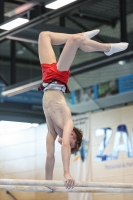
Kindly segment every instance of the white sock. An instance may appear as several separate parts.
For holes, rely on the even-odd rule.
[[[101,31],[98,29],[90,31],[86,32],[83,32],[84,37],[90,39],[99,33]]]
[[[108,56],[109,56],[115,53],[120,52],[126,50],[129,44],[125,42],[120,42],[122,43],[114,43],[110,44],[111,46],[111,48],[109,52],[103,52]]]

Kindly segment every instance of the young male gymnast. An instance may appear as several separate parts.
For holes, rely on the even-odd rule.
[[[66,188],[73,188],[75,184],[75,179],[71,176],[69,167],[70,165],[70,155],[78,150],[81,144],[82,138],[82,131],[73,126],[73,123],[71,113],[66,103],[63,93],[68,93],[69,89],[67,84],[70,73],[70,67],[73,61],[78,48],[79,49],[85,52],[94,52],[99,51],[104,52],[105,55],[109,56],[113,54],[124,50],[128,48],[128,43],[120,43],[108,44],[110,43],[103,44],[90,39],[100,32],[97,30],[93,31],[89,31],[84,33],[74,34],[55,33],[46,31],[47,32],[41,32],[39,36],[39,56],[42,69],[42,78],[43,82],[39,89],[44,91],[43,102],[43,108],[48,128],[48,132],[46,142],[47,155],[46,162],[45,173],[46,171],[46,180],[52,180],[53,176],[53,171],[55,159],[54,157],[55,143],[56,138],[59,136],[58,141],[62,146],[61,149],[64,174],[66,181]],[[57,63],[56,59],[55,54],[53,50],[52,45],[60,45],[65,44],[64,48]],[[55,191],[51,188],[52,192]]]

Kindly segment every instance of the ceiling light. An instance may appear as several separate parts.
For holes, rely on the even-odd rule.
[[[48,8],[53,9],[57,9],[71,3],[75,1],[78,1],[76,0],[57,0],[51,3],[46,5],[45,7]]]
[[[30,20],[22,18],[18,18],[16,19],[15,19],[7,23],[2,25],[1,27],[0,25],[0,29],[9,30],[13,29],[28,22]]]
[[[25,52],[22,50],[18,50],[17,53],[19,55],[21,55]]]
[[[120,65],[122,65],[126,64],[126,60],[120,60],[122,61],[118,61],[119,66]]]

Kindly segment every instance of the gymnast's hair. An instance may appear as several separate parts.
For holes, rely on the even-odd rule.
[[[77,137],[77,139],[76,143],[75,148],[72,148],[71,150],[71,154],[72,154],[76,153],[79,149],[81,145],[82,141],[83,133],[81,129],[74,127],[73,130],[75,133]]]

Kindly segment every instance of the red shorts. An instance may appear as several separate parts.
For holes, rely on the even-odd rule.
[[[68,71],[59,71],[57,68],[57,63],[47,64],[43,63],[45,64],[41,64],[42,70],[42,78],[43,82],[50,83],[54,80],[55,82],[56,80],[58,84],[64,84],[66,87],[66,93],[69,93],[70,92],[67,84],[68,82],[68,81],[70,74],[70,70]]]

